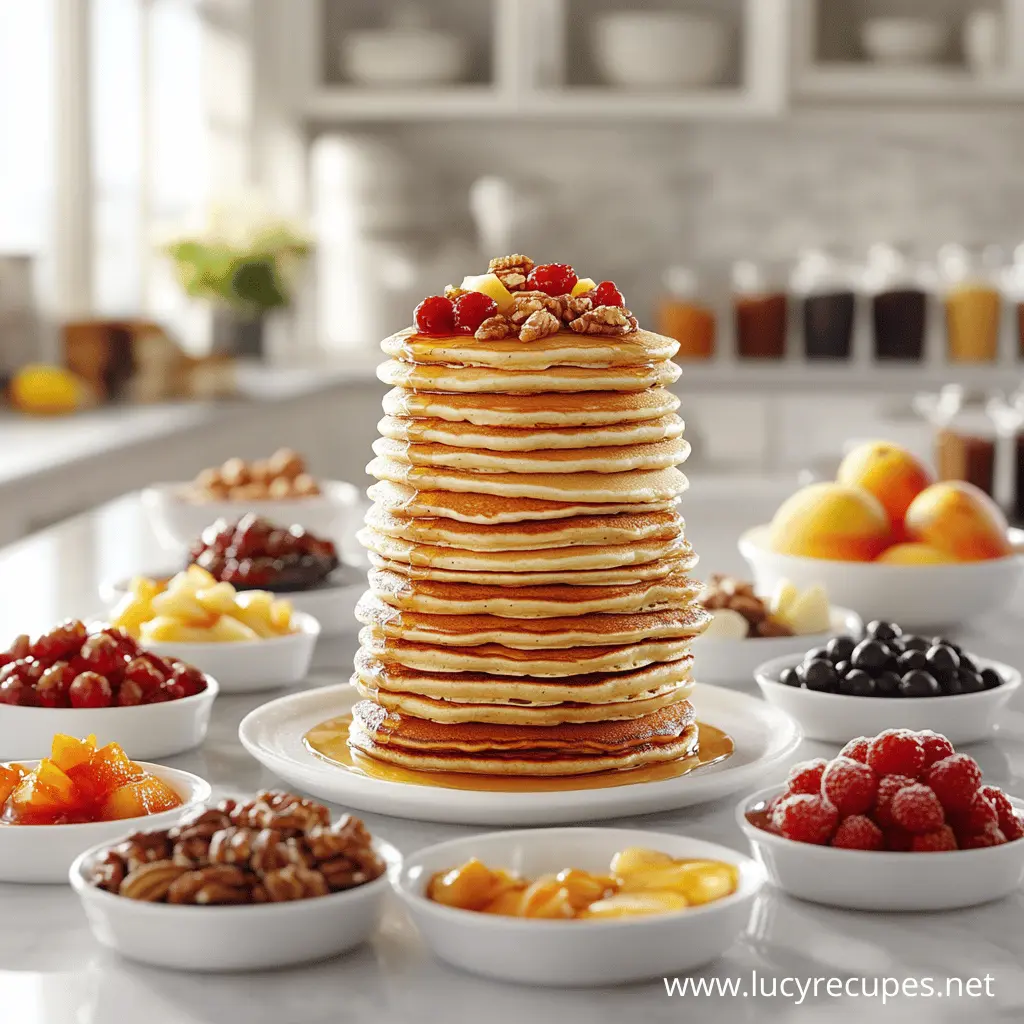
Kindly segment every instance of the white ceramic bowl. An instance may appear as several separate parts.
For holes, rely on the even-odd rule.
[[[106,849],[127,832],[167,828],[177,823],[188,811],[209,799],[212,787],[206,781],[188,772],[139,761],[139,765],[165,782],[178,793],[183,802],[181,807],[168,811],[141,817],[104,822],[62,825],[0,825],[0,882],[66,884],[70,866],[82,851],[99,843]],[[39,761],[20,762],[28,767],[36,767]]]
[[[95,734],[100,745],[116,740],[131,757],[152,759],[166,757],[192,749],[202,743],[207,733],[213,703],[220,689],[215,678],[206,675],[207,687],[201,694],[162,703],[135,706],[88,709],[58,709],[0,705],[0,760],[15,760],[48,756],[54,735],[60,733],[80,737]]]
[[[308,614],[296,612],[292,618],[297,631],[284,636],[249,641],[201,643],[187,642],[144,642],[144,648],[158,655],[176,657],[217,678],[223,693],[247,693],[293,685],[304,679],[308,673],[320,628],[318,621]]]
[[[806,738],[843,744],[855,736],[873,736],[887,729],[904,728],[916,731],[931,730],[946,736],[955,746],[986,740],[993,734],[1003,709],[1021,683],[1021,673],[1012,666],[971,655],[979,668],[993,667],[1005,680],[998,688],[969,694],[916,698],[859,697],[814,691],[777,682],[781,672],[800,663],[803,655],[782,657],[758,666],[755,676],[763,695],[768,702],[792,715],[799,723]]]
[[[534,985],[583,986],[615,984],[680,973],[711,962],[727,950],[747,927],[752,903],[765,879],[764,871],[750,859],[725,846],[672,834],[613,828],[558,828],[490,833],[460,838],[417,851],[400,871],[392,871],[392,884],[413,918],[424,941],[439,958],[459,968],[488,977]],[[740,873],[739,891],[719,901],[683,911],[615,921],[562,921],[517,919],[445,907],[426,898],[425,887],[434,873],[456,866],[475,856],[490,866],[503,866],[530,878],[570,867],[606,872],[612,855],[628,846],[641,846],[685,858],[709,858],[736,864]]]
[[[339,44],[340,67],[343,75],[359,85],[394,87],[455,82],[465,76],[469,54],[465,39],[457,35],[425,29],[396,29],[352,31],[345,34]]]
[[[613,85],[629,88],[665,89],[705,86],[719,82],[725,73],[730,55],[730,31],[726,22],[716,16],[674,11],[623,11],[597,15],[593,22],[593,48],[596,65],[602,77]]]
[[[767,545],[767,524],[747,530],[739,539],[739,550],[750,566],[758,593],[771,593],[780,580],[788,579],[801,588],[817,583],[824,586],[832,602],[857,612],[865,621],[879,619],[899,622],[906,630],[927,631],[957,625],[1007,605],[1024,576],[1024,555],[1018,553],[992,560],[939,565],[906,566],[818,559],[773,552]],[[1011,540],[1017,550],[1024,550],[1024,530],[1010,530]]]
[[[188,547],[199,537],[205,528],[220,518],[233,521],[250,512],[276,523],[302,526],[311,532],[341,542],[346,528],[358,519],[359,493],[355,485],[340,481],[321,481],[322,494],[316,496],[277,500],[217,501],[199,501],[190,496],[190,485],[186,483],[167,483],[155,484],[143,490],[140,497],[158,539],[169,548]]]
[[[78,856],[69,869],[70,882],[81,900],[95,940],[130,959],[165,968],[207,972],[257,970],[287,966],[335,956],[365,942],[376,929],[388,892],[387,873],[362,886],[321,897],[277,903],[236,906],[180,906],[145,902],[111,894],[88,883],[91,866],[114,844],[108,842],[95,846]],[[391,845],[375,837],[372,845],[391,871],[401,868],[401,854]]]
[[[847,609],[831,606],[831,626],[828,632],[793,636],[768,638],[724,639],[704,635],[696,638],[690,646],[695,659],[694,676],[699,682],[720,685],[753,684],[755,670],[767,660],[800,654],[815,647],[822,646],[835,636],[860,633],[864,624],[859,616]]]
[[[762,806],[779,792],[778,786],[754,793],[738,805],[735,819],[751,843],[755,856],[764,866],[772,883],[795,898],[847,909],[875,911],[940,911],[972,906],[1007,897],[1024,882],[1024,839],[984,849],[935,853],[919,853],[845,850],[797,842],[760,829],[747,820],[746,814]],[[1024,802],[1011,797],[1015,809],[1024,808]]]
[[[332,574],[330,582],[311,590],[290,592],[275,592],[275,597],[289,601],[295,611],[312,616],[320,624],[321,636],[328,637],[356,631],[357,625],[354,615],[356,603],[366,589],[365,569],[343,564]],[[106,611],[111,612],[128,593],[129,579],[102,581],[99,588],[99,595]],[[158,580],[166,579],[174,575],[177,570],[139,574]]]
[[[880,16],[867,19],[862,25],[860,33],[862,46],[866,54],[874,61],[892,65],[908,65],[937,62],[942,56],[950,39],[950,26],[944,22],[933,18],[897,16]]]

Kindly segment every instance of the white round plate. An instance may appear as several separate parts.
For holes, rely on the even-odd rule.
[[[249,754],[282,779],[323,800],[365,811],[434,822],[486,825],[542,825],[604,819],[673,809],[717,799],[755,785],[770,768],[792,755],[800,740],[800,728],[789,714],[752,696],[711,686],[698,685],[693,696],[699,719],[727,732],[735,742],[735,752],[726,760],[677,778],[601,789],[580,789],[557,792],[495,792],[423,786],[371,778],[337,767],[309,751],[302,739],[309,729],[325,720],[347,713],[359,696],[348,684],[298,693],[269,702],[247,715],[239,726],[239,738]]]

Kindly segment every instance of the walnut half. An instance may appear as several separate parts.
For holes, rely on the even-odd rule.
[[[523,254],[514,254],[493,259],[489,263],[489,271],[496,275],[509,292],[518,292],[525,288],[527,279],[534,266],[534,261]]]
[[[530,315],[520,327],[519,340],[525,342],[532,342],[558,333],[561,327],[561,322],[556,315],[545,309],[540,309]]]
[[[635,332],[638,327],[637,321],[627,309],[615,306],[599,306],[582,314],[576,319],[571,321],[569,325],[573,331],[583,334],[618,336]]]

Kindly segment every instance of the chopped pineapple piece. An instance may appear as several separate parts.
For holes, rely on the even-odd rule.
[[[620,878],[640,870],[648,870],[653,867],[662,867],[670,865],[675,862],[670,856],[661,852],[638,847],[628,847],[616,853],[611,862],[610,869],[613,875]]]
[[[490,273],[482,275],[465,277],[462,282],[461,288],[466,291],[475,291],[487,295],[495,301],[500,313],[507,313],[513,308],[514,302],[512,294],[495,274]]]
[[[778,582],[771,596],[769,607],[771,615],[784,622],[787,612],[799,595],[799,590],[791,581],[783,579]]]
[[[231,615],[235,609],[237,593],[234,587],[230,583],[222,582],[213,586],[196,591],[196,600],[207,612],[219,615]]]
[[[658,914],[686,909],[689,905],[685,897],[678,893],[669,891],[649,891],[651,892],[617,894],[591,904],[580,916],[585,919],[610,919],[619,917]]]
[[[587,278],[582,278],[577,281],[571,292],[571,296],[578,296],[592,290],[598,286],[593,279]]]

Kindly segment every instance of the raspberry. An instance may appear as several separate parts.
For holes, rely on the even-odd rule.
[[[973,796],[969,805],[965,810],[955,813],[953,822],[957,835],[971,835],[979,833],[991,826],[1001,827],[1000,819],[995,806],[981,791],[977,791]]]
[[[925,730],[916,734],[925,751],[925,768],[929,767],[934,763],[953,754],[956,750],[947,738],[930,730]]]
[[[913,836],[905,830],[897,826],[893,826],[884,830],[885,850],[892,852],[910,852],[913,842]]]
[[[999,827],[990,827],[980,833],[962,838],[960,844],[960,849],[973,849],[989,847],[1005,844],[1008,840]]]
[[[498,310],[497,303],[490,297],[480,292],[469,291],[457,298],[454,303],[455,317],[454,321],[456,328],[474,333],[484,320],[495,315]]]
[[[867,763],[878,775],[899,774],[906,775],[916,779],[920,776],[924,768],[925,753],[922,744],[914,734],[906,730],[894,730],[884,731],[869,742]]]
[[[891,802],[896,793],[903,788],[913,784],[915,780],[903,775],[894,774],[884,776],[879,780],[874,810],[874,819],[885,828],[894,824],[891,814]]]
[[[867,764],[867,756],[870,739],[862,736],[851,740],[840,751],[839,756],[863,763]]]
[[[820,794],[822,776],[828,762],[823,757],[798,763],[791,768],[786,780],[787,795],[800,793],[811,794]]]
[[[577,274],[569,264],[554,264],[537,265],[530,273],[527,279],[527,289],[542,291],[553,296],[559,296],[571,292],[578,280]]]
[[[414,322],[418,333],[433,335],[447,335],[452,333],[454,329],[454,306],[451,300],[443,296],[434,296],[426,297],[417,305],[414,311]]]
[[[838,821],[838,813],[835,808],[821,796],[808,794],[796,794],[783,799],[773,811],[773,824],[784,837],[795,841],[820,845],[827,843],[835,831]]]
[[[839,825],[831,842],[831,846],[838,848],[873,851],[880,850],[883,845],[883,833],[876,823],[866,816],[857,814],[845,818]]]
[[[113,704],[111,684],[105,677],[91,671],[85,671],[78,675],[70,685],[68,692],[71,706],[75,708],[94,708],[109,707]]]
[[[1012,804],[1006,794],[996,786],[982,786],[980,792],[992,805],[997,814],[999,828],[1004,834],[1009,842],[1024,836],[1024,827]]]
[[[610,281],[603,281],[592,291],[592,297],[595,305],[601,305],[621,307],[625,305],[624,297],[614,283]]]
[[[924,833],[940,828],[945,822],[945,816],[938,798],[932,790],[920,783],[915,783],[900,789],[892,799],[890,809],[891,817],[895,823],[911,833]]]
[[[952,830],[949,826],[944,825],[939,828],[929,832],[918,834],[913,836],[910,848],[912,852],[941,852],[958,850],[958,846],[956,838]]]
[[[860,814],[870,809],[874,803],[878,787],[878,780],[871,768],[866,765],[848,758],[840,757],[829,763],[823,774],[821,782],[821,794],[835,806],[841,817]]]
[[[927,784],[932,788],[946,811],[966,811],[980,785],[982,774],[980,768],[972,757],[961,752],[942,759],[934,764],[928,769],[926,777]]]

